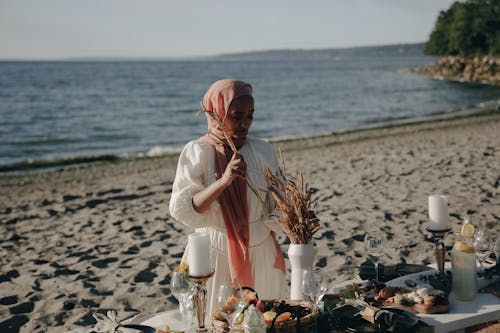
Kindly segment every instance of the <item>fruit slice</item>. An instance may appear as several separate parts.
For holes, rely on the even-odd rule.
[[[276,317],[275,322],[276,323],[282,323],[288,321],[292,316],[290,312],[283,312]]]
[[[268,324],[272,323],[273,319],[276,317],[277,313],[273,311],[267,311],[263,313],[264,321],[265,319],[266,324]]]
[[[474,253],[474,248],[471,246],[466,243],[468,242],[462,241],[457,241],[455,245],[456,250],[459,251],[466,253]]]
[[[474,235],[475,229],[473,224],[468,221],[465,221],[467,222],[463,224],[461,228],[461,236],[465,238],[472,238]]]
[[[227,320],[225,316],[224,316],[220,310],[216,310],[214,313],[214,317],[216,320],[223,321],[227,322]]]

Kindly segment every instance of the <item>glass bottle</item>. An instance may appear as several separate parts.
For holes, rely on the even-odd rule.
[[[250,304],[245,314],[244,323],[243,327],[245,333],[266,333],[266,324],[264,319],[262,315],[255,306],[254,304]]]
[[[474,228],[468,217],[466,217],[460,233],[461,237],[454,244],[452,252],[452,289],[455,299],[462,301],[471,301],[475,299],[477,291],[477,273],[476,258],[473,244]]]

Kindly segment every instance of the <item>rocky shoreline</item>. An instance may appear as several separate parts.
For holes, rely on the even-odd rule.
[[[496,85],[500,85],[500,56],[493,56],[485,55],[487,56],[470,58],[459,56],[449,56],[441,57],[434,63],[428,64],[421,67],[414,68],[410,70],[413,73],[429,75],[439,79],[444,79],[462,82],[470,82]]]

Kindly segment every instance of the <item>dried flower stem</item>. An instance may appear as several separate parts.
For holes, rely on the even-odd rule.
[[[217,122],[218,126],[222,129],[224,136],[226,140],[234,154],[238,154],[238,150],[235,145],[232,139],[227,132],[227,131],[222,120],[219,115],[215,112],[211,112],[205,109],[202,104],[200,111],[206,113],[213,119]],[[264,209],[264,202],[256,188],[253,186],[248,178],[246,178],[246,182],[248,186],[257,198],[259,202],[262,206]]]
[[[219,115],[215,112],[211,112],[207,110],[202,106],[201,111],[207,113],[210,117],[216,121],[218,125],[222,130],[225,137],[225,138],[234,154],[237,154],[238,151],[233,141],[227,132],[224,125],[222,120]]]
[[[290,239],[293,244],[309,244],[314,233],[318,231],[320,227],[319,221],[312,207],[311,193],[308,189],[308,187],[304,180],[302,172],[300,173],[301,185],[300,189],[293,180],[289,179],[284,173],[282,168],[278,167],[276,174],[273,174],[270,169],[266,169],[266,178],[270,184],[270,190],[277,203],[277,208],[282,212],[282,216],[274,216],[280,223],[284,232]],[[280,155],[282,159],[282,156],[280,149]],[[283,167],[284,169],[284,162],[282,162]]]

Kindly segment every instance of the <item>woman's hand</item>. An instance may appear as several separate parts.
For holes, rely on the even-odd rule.
[[[221,178],[224,183],[228,185],[231,184],[234,179],[238,178],[245,179],[247,174],[247,166],[244,160],[242,155],[238,154],[233,154],[233,155],[226,168]]]
[[[199,213],[204,213],[219,196],[223,191],[226,188],[237,178],[245,179],[247,174],[247,166],[242,156],[238,154],[234,154],[228,164],[224,172],[220,178],[209,186],[201,191],[194,194],[192,200],[193,208]]]

